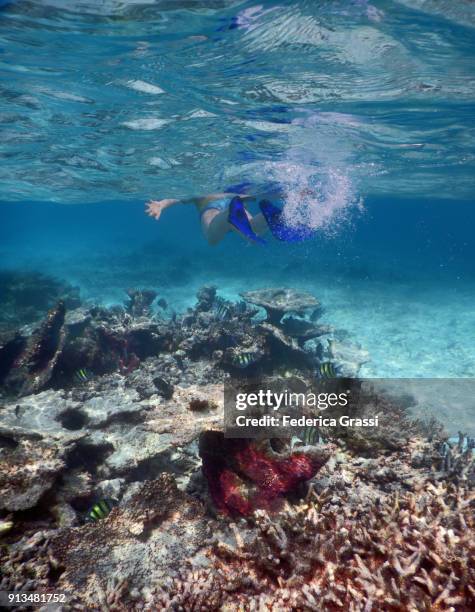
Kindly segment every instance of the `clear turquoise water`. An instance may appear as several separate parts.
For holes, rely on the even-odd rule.
[[[368,349],[372,358],[364,373],[382,376],[475,376],[475,252],[473,195],[475,170],[474,107],[475,4],[461,0],[233,2],[229,0],[197,1],[32,0],[0,3],[0,249],[1,267],[49,271],[80,284],[84,295],[105,302],[119,301],[130,284],[154,286],[181,308],[192,302],[196,286],[212,280],[230,297],[247,288],[286,284],[314,291],[327,308],[326,319]],[[159,224],[143,216],[143,202],[150,197],[178,197],[220,190],[243,180],[262,186],[275,181],[285,189],[289,215],[304,215],[318,231],[316,240],[300,245],[271,244],[265,248],[249,247],[231,235],[216,249],[207,247],[198,231],[195,210],[169,210]],[[303,199],[294,194],[310,186],[314,195]]]

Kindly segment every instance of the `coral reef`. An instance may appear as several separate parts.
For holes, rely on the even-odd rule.
[[[151,315],[150,307],[157,294],[151,290],[129,290],[129,299],[125,308],[118,306],[107,309],[97,306],[67,310],[62,302],[58,302],[41,324],[22,329],[0,338],[0,381],[3,393],[21,396],[51,388],[63,388],[69,384],[77,371],[84,369],[96,376],[117,371],[130,375],[148,358],[173,360],[177,365],[171,372],[182,374],[188,363],[208,360],[213,366],[219,379],[226,375],[243,376],[271,373],[280,368],[305,369],[309,375],[316,369],[320,361],[328,357],[324,342],[319,342],[320,336],[331,337],[332,329],[303,318],[289,317],[277,326],[269,322],[253,321],[257,310],[245,302],[228,302],[217,296],[216,288],[206,286],[198,292],[196,307],[179,316],[174,313],[171,318]],[[276,300],[282,312],[302,312],[319,302],[305,294],[288,292],[287,299]],[[155,375],[155,387],[166,396],[172,392],[173,381],[168,375]]]
[[[474,492],[445,479],[435,486],[431,481],[431,474],[409,470],[406,461],[428,444],[419,442],[408,445],[398,458],[412,477],[411,488],[398,488],[392,493],[381,492],[378,469],[368,469],[361,473],[359,459],[345,456],[345,469],[331,479],[333,485],[317,495],[313,490],[304,501],[288,507],[275,516],[259,509],[247,522],[230,525],[234,535],[233,540],[216,541],[207,551],[210,567],[197,570],[182,571],[157,590],[155,602],[166,609],[193,609],[208,600],[214,603],[212,609],[324,610],[448,610],[469,611],[475,604],[475,584]]]
[[[221,299],[214,287],[200,289],[195,307],[176,315],[166,304],[157,315],[150,311],[155,292],[134,291],[125,307],[82,306],[72,309],[58,300],[41,323],[8,332],[0,342],[0,590],[67,591],[72,594],[64,610],[362,610],[472,610],[474,605],[474,441],[461,435],[454,443],[435,422],[419,422],[409,414],[408,407],[355,380],[344,382],[356,397],[354,417],[380,416],[379,428],[324,427],[301,439],[237,440],[223,436],[223,382],[295,385],[309,389],[320,364],[330,361],[337,372],[356,372],[366,355],[340,333],[317,323],[321,310],[315,298],[287,293],[267,321],[262,321],[253,305]],[[94,522],[85,521],[90,506],[103,497],[118,500],[107,516]],[[339,407],[326,413],[338,418]]]
[[[127,312],[133,317],[149,316],[151,312],[151,306],[158,294],[153,290],[148,290],[128,289],[127,294],[130,298],[126,308]]]

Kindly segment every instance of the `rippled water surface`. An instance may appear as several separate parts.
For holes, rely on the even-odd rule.
[[[324,199],[332,198],[347,206],[361,195],[382,194],[468,199],[473,195],[474,153],[474,3],[467,0],[340,0],[306,0],[247,2],[228,0],[12,0],[0,2],[1,132],[0,197],[5,200],[33,199],[72,202],[144,198],[154,195],[181,195],[218,189],[241,180],[318,183]]]

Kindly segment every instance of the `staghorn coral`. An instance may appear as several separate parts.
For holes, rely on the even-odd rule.
[[[431,456],[431,464],[436,466],[440,470],[444,471],[450,477],[457,482],[464,482],[469,484],[472,488],[475,487],[475,462],[469,460],[473,455],[475,447],[475,439],[459,432],[457,443],[451,443],[446,440],[439,437],[436,449],[436,453]]]
[[[47,591],[55,581],[58,565],[52,553],[48,531],[38,531],[31,536],[25,536],[16,544],[0,546],[0,591],[14,591],[29,590],[33,591],[38,590]]]
[[[378,393],[364,382],[363,384],[357,379],[345,380],[345,385],[351,392],[351,417],[361,419],[379,417],[379,427],[363,428],[356,426],[343,426],[338,423],[338,419],[342,416],[348,414],[348,408],[344,406],[331,407],[325,411],[325,416],[337,419],[337,425],[330,427],[320,427],[319,431],[323,439],[345,445],[345,447],[364,456],[370,456],[374,457],[392,451],[397,451],[405,446],[412,435],[421,435],[424,429],[424,424],[411,417],[406,407],[401,405],[392,398]],[[326,384],[331,385],[323,381],[318,388],[324,388]]]
[[[475,604],[475,582],[474,495],[465,489],[446,482],[437,486],[427,486],[426,490],[389,496],[378,503],[355,504],[348,493],[340,495],[337,505],[328,493],[307,500],[272,517],[266,511],[257,511],[250,521],[251,529],[234,525],[235,545],[220,541],[208,550],[212,568],[184,573],[156,590],[154,604],[173,610],[217,609],[232,610],[345,610],[361,611],[374,610],[391,612],[429,610],[446,610],[469,611]],[[217,607],[198,607],[209,595]]]

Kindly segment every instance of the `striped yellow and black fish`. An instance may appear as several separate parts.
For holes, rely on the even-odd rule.
[[[316,373],[316,378],[327,379],[336,378],[338,375],[335,368],[334,364],[331,362],[322,362],[317,366]]]
[[[312,426],[306,426],[301,428],[300,428],[294,436],[292,436],[291,443],[292,448],[303,446],[314,446],[319,444],[320,438],[320,433],[318,427]]]
[[[90,371],[84,368],[80,368],[82,369],[78,369],[74,374],[74,377],[77,382],[82,383],[88,382],[91,379],[92,375]]]
[[[223,300],[224,301],[221,301],[217,302],[215,310],[216,316],[218,319],[223,320],[230,318],[231,314],[230,306]]]
[[[113,507],[117,505],[116,501],[109,498],[103,499],[97,502],[90,508],[86,514],[85,522],[94,522],[106,518],[109,514]]]
[[[238,314],[243,314],[247,312],[247,303],[243,300],[242,300],[235,304],[235,310],[237,313]]]
[[[302,441],[305,445],[314,445],[318,444],[320,437],[318,428],[313,426],[305,426],[300,432],[299,436]]]
[[[245,368],[257,362],[258,358],[257,354],[253,352],[243,352],[245,353],[240,353],[234,356],[233,361],[233,366],[240,368]]]

